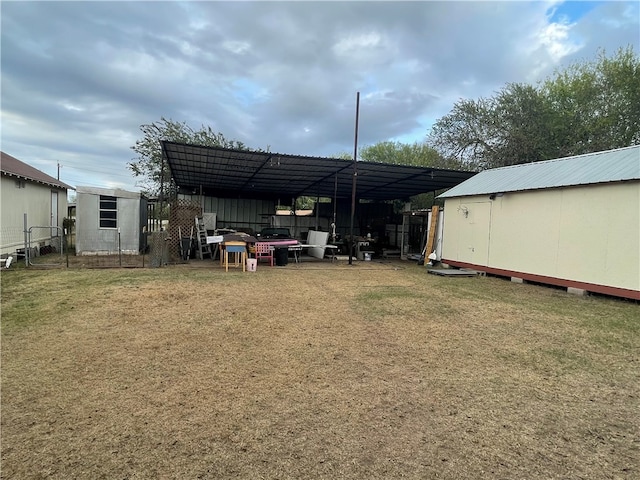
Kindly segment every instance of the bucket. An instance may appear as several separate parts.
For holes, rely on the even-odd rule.
[[[247,265],[247,271],[251,272],[255,272],[257,269],[257,259],[248,258],[246,261]]]
[[[371,253],[369,252],[364,252],[364,261],[371,261]]]

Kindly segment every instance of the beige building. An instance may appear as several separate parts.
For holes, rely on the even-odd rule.
[[[560,159],[512,166],[484,171],[439,196],[445,200],[442,262],[457,267],[467,267],[493,274],[512,277],[513,281],[533,281],[575,289],[635,299],[640,299],[640,145],[626,148]]]
[[[28,223],[27,230],[30,234],[31,247],[35,248],[47,246],[56,246],[60,248],[60,236],[64,218],[67,214],[67,190],[72,187],[17,159],[1,151],[1,158],[0,166],[1,174],[0,196],[1,200],[0,221],[0,255],[5,257],[25,248],[25,231],[24,218],[26,213]]]

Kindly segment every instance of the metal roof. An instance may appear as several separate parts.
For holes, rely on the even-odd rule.
[[[0,152],[0,169],[2,174],[50,186],[61,189],[74,189],[74,187],[68,185],[27,164],[4,152]]]
[[[333,198],[351,198],[353,178],[353,161],[340,159],[291,155],[268,152],[258,152],[199,146],[162,141],[163,159],[169,167],[176,185],[183,191],[199,192],[201,188],[204,194],[220,197],[283,199],[305,196]],[[371,200],[405,199],[418,194],[450,188],[471,177],[475,172],[397,165],[358,161],[356,165],[357,173],[357,198]]]
[[[510,166],[482,171],[473,177],[442,194],[437,198],[444,198],[529,190],[594,184],[633,180],[640,180],[640,145],[552,160]]]
[[[83,194],[100,195],[111,196],[121,198],[133,199],[146,198],[146,196],[140,192],[134,192],[121,189],[117,188],[107,188],[87,186],[77,186],[75,190],[78,195]]]

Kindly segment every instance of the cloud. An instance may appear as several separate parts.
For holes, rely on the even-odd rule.
[[[535,83],[571,62],[594,58],[600,48],[610,53],[631,44],[638,51],[638,2],[426,2],[2,2],[2,150],[52,174],[51,166],[62,163],[61,179],[70,184],[137,188],[125,165],[136,155],[130,148],[140,135],[139,126],[165,117],[197,127],[205,125],[251,147],[292,154],[333,155],[353,150],[356,91],[361,93],[359,142],[361,146],[387,140],[422,141],[435,120],[448,113],[458,99],[488,97],[509,82]]]

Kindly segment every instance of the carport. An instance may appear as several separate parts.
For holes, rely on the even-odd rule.
[[[272,199],[293,199],[303,196],[343,199],[352,198],[354,173],[356,173],[356,199],[379,201],[390,200],[408,200],[411,196],[450,188],[473,176],[476,172],[388,164],[320,157],[304,156],[189,145],[162,141],[163,160],[170,170],[172,178],[180,191],[220,197]]]
[[[317,204],[316,216],[323,206],[324,218],[328,217],[340,234],[350,238],[365,234],[363,225],[353,230],[354,215],[360,220],[366,215],[359,212],[371,211],[382,202],[393,200],[408,201],[411,197],[419,194],[446,190],[473,176],[475,172],[347,160],[332,158],[295,155],[192,145],[162,141],[163,166],[169,170],[179,196],[183,197],[200,198],[204,212],[232,211],[239,215],[246,215],[254,206],[242,202],[247,199],[275,204],[295,205],[295,199],[303,196],[332,199],[333,214],[326,209],[330,204]],[[230,210],[204,200],[213,198],[237,202]],[[255,225],[257,215],[265,216],[265,203],[257,206],[252,219],[243,219],[249,224]]]

